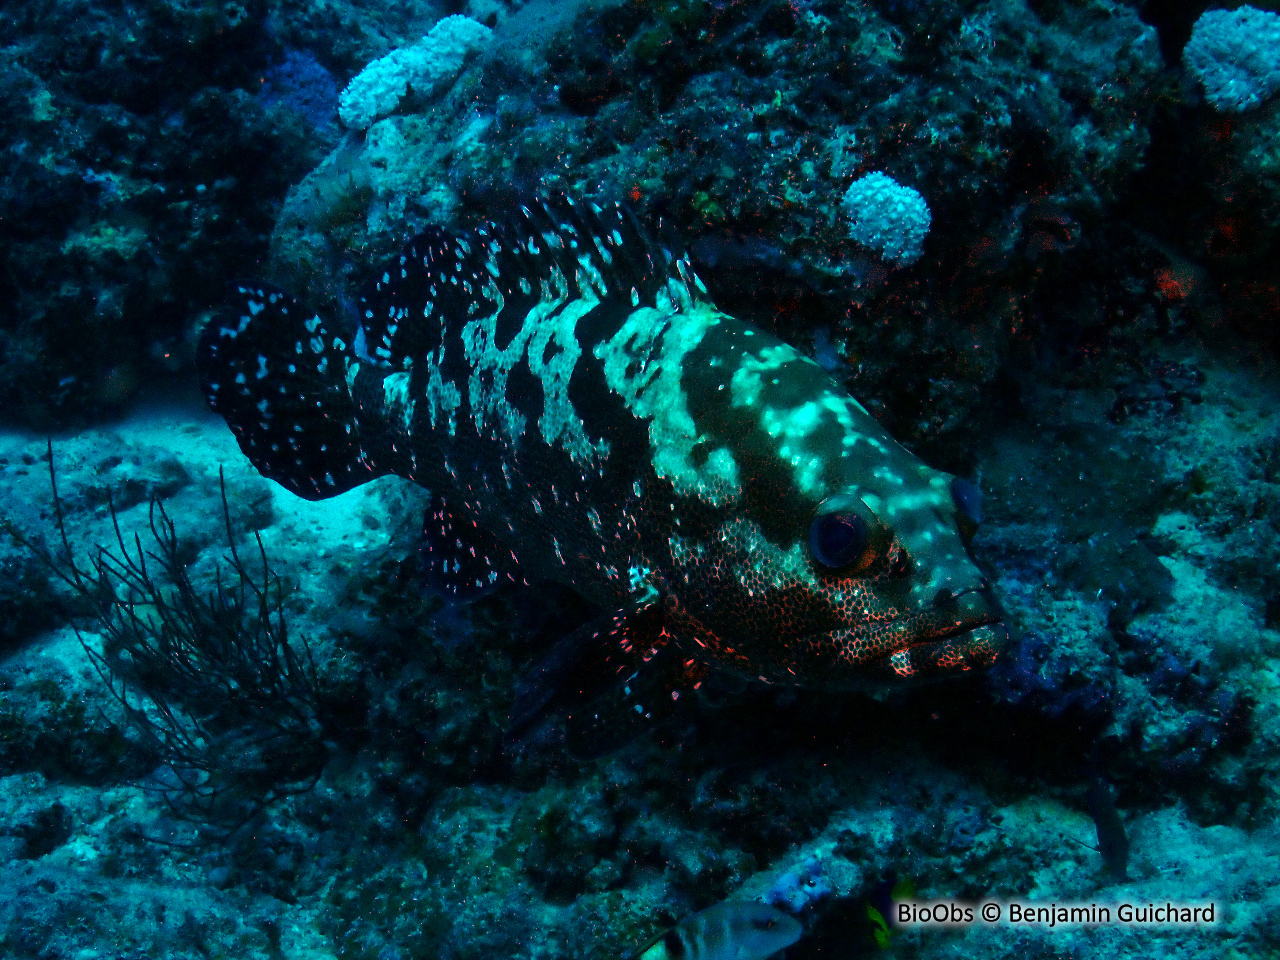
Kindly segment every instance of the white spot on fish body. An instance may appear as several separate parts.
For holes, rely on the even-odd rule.
[[[694,447],[703,441],[690,412],[681,377],[686,358],[701,343],[708,330],[720,324],[725,316],[704,305],[693,305],[687,312],[673,304],[665,310],[645,306],[633,311],[611,338],[595,346],[594,355],[603,361],[606,384],[622,398],[633,415],[649,421],[650,449],[653,465],[660,478],[669,479],[679,494],[698,497],[716,507],[733,502],[741,492],[736,462],[728,449],[698,464],[693,456]]]

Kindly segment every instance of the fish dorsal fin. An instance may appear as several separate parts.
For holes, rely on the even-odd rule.
[[[502,350],[521,327],[529,311],[537,302],[622,296],[637,304],[663,297],[674,302],[705,297],[705,289],[684,258],[677,259],[647,238],[631,212],[621,204],[578,204],[563,196],[525,204],[500,221],[484,223],[460,235],[433,226],[414,237],[390,263],[366,285],[359,298],[360,329],[353,349],[360,359],[381,367],[403,371],[439,346],[448,330],[484,314],[496,315],[495,346]]]
[[[484,281],[481,257],[464,238],[432,226],[407,242],[398,257],[392,260],[364,287],[358,299],[360,329],[353,350],[362,361],[403,371],[442,342],[448,317],[465,316],[468,310],[492,310],[495,304],[484,302],[480,293]]]
[[[739,901],[729,900],[714,905],[685,918],[678,924],[652,940],[633,956],[633,960],[730,960],[766,960],[797,941],[803,933],[803,927],[796,919],[775,908],[756,901]]]
[[[424,519],[421,559],[428,584],[451,598],[469,600],[483,595],[504,584],[528,584],[519,571],[519,558],[511,544],[515,537],[503,538],[480,525],[461,498],[436,494],[432,499],[431,507]]]
[[[579,204],[562,195],[521,206],[498,224],[479,228],[476,235],[491,236],[499,242],[498,265],[504,275],[545,278],[556,268],[579,290],[590,290],[601,297],[611,293],[629,294],[633,290],[644,300],[677,273],[671,253],[651,242],[629,210],[618,202],[601,207],[593,203]]]

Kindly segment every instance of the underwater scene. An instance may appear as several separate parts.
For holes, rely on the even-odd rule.
[[[1280,3],[1160,0],[4,0],[0,24],[0,958],[20,960],[851,960],[855,958],[1280,958]]]

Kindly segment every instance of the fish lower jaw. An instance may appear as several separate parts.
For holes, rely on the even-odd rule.
[[[994,616],[982,622],[962,624],[953,629],[918,641],[889,655],[883,665],[899,678],[962,673],[991,666],[1008,643],[1009,636],[1007,628],[999,618]]]
[[[869,623],[803,638],[798,645],[813,650],[823,650],[834,659],[826,668],[834,674],[848,674],[850,679],[879,674],[891,679],[965,672],[990,666],[1008,641],[1008,632],[999,613],[987,610],[944,621],[934,612]]]

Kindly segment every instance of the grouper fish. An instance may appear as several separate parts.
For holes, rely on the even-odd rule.
[[[230,309],[203,329],[197,357],[203,391],[259,472],[305,499],[324,499],[392,473],[431,491],[423,547],[430,583],[463,600],[506,583],[562,582],[607,613],[556,646],[526,677],[512,712],[512,729],[542,728],[551,714],[571,749],[588,756],[613,748],[666,716],[717,667],[768,683],[828,687],[878,685],[987,667],[1008,638],[992,590],[966,550],[980,511],[975,485],[927,466],[893,440],[847,391],[806,355],[766,331],[717,310],[689,263],[652,242],[625,207],[578,204],[562,198],[522,206],[506,219],[457,233],[429,228],[375,273],[359,297],[356,321],[322,318],[286,292],[261,282],[237,286]]]

